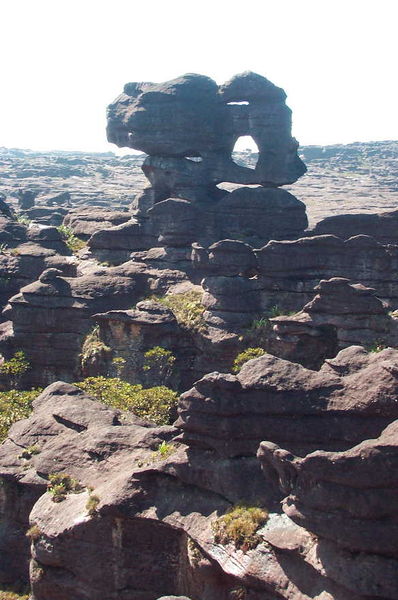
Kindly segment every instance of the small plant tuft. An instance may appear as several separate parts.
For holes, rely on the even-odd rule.
[[[64,225],[57,227],[57,228],[63,239],[68,248],[76,255],[80,250],[86,246],[85,242],[76,236],[74,234],[72,229]]]
[[[192,538],[188,537],[187,543],[188,557],[190,562],[192,566],[196,567],[204,557],[204,555],[201,549],[198,545]]]
[[[97,508],[100,501],[100,499],[98,495],[92,493],[92,490],[89,490],[89,497],[86,503],[86,509],[89,515],[93,517],[97,515],[98,513]]]
[[[23,450],[19,456],[18,458],[28,460],[32,458],[32,456],[39,454],[41,451],[38,445],[31,445]]]
[[[33,524],[27,531],[25,535],[33,542],[39,539],[43,534],[43,533],[40,529],[37,524]]]
[[[367,347],[367,351],[370,353],[376,353],[380,352],[386,348],[386,347],[380,340],[376,340],[375,342]]]
[[[156,453],[158,456],[158,458],[165,459],[171,455],[175,450],[175,446],[172,444],[165,442],[167,441],[162,441],[158,448],[157,447]]]
[[[79,482],[79,481],[73,478],[69,475],[65,473],[54,473],[49,475],[49,482],[47,488],[50,494],[52,494],[54,502],[59,502],[64,501],[68,493],[81,493],[84,488]]]
[[[268,353],[264,349],[259,347],[258,348],[250,347],[245,350],[237,355],[234,361],[232,371],[234,373],[239,373],[243,365],[248,361],[261,356]]]
[[[261,537],[255,532],[268,520],[268,511],[264,508],[249,506],[242,504],[238,504],[230,509],[226,514],[212,523],[212,528],[215,542],[221,544],[234,543],[236,548],[246,551],[257,546],[261,541]]]

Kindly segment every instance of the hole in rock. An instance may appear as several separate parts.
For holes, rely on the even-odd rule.
[[[216,186],[219,190],[233,191],[234,190],[243,187],[254,188],[263,186],[256,184],[238,184],[227,182],[222,182]]]
[[[198,163],[203,161],[203,158],[199,156],[185,156],[186,159],[192,162],[194,162]]]
[[[247,101],[230,101],[232,102],[228,102],[227,105],[249,105],[249,102]]]
[[[255,170],[258,160],[258,156],[259,152],[257,144],[251,136],[240,136],[236,141],[231,155],[232,159],[237,165]]]

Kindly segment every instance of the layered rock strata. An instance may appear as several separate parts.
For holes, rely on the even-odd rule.
[[[3,352],[10,355],[17,350],[23,350],[31,366],[21,385],[42,386],[60,378],[73,381],[80,376],[80,354],[84,337],[93,326],[91,317],[96,313],[111,309],[127,309],[148,292],[148,276],[143,267],[127,263],[120,267],[108,268],[95,267],[89,273],[75,277],[64,277],[62,272],[53,268],[45,270],[36,282],[23,287],[17,295],[12,297],[3,312],[4,318],[10,322],[11,327],[6,329],[1,340]]]
[[[364,600],[369,597],[395,600],[397,591],[396,571],[398,552],[394,535],[396,486],[393,474],[397,457],[397,350],[390,349],[374,354],[352,346],[326,362],[318,373],[270,356],[249,361],[237,377],[213,373],[199,382],[180,402],[180,421],[174,426],[157,427],[94,402],[76,387],[59,382],[50,386],[35,400],[33,416],[12,426],[8,440],[0,447],[1,507],[3,522],[0,539],[5,558],[1,578],[27,577],[28,541],[24,535],[29,513],[32,532],[30,576],[33,600],[96,600],[100,593],[103,600],[154,600],[166,594],[204,600],[230,600],[244,596],[253,600]],[[258,531],[259,544],[252,549],[239,549],[231,542],[216,542],[213,529],[215,519],[240,500],[254,505],[257,499],[270,510],[266,524]],[[68,473],[79,481],[83,490],[57,503],[46,490],[47,479],[54,470]],[[250,444],[242,450],[238,436],[230,436],[238,420]],[[162,442],[171,445],[171,453],[162,459],[157,450]],[[21,451],[38,444],[39,452],[22,459]],[[18,541],[20,561],[16,562],[9,551]],[[94,511],[90,513],[88,501],[93,494],[97,499]],[[278,500],[288,493],[281,510]],[[230,446],[222,440],[228,431]]]
[[[338,351],[351,345],[364,345],[376,351],[383,347],[398,345],[398,321],[395,316],[390,314],[388,307],[375,296],[375,290],[359,284],[353,284],[346,278],[333,278],[329,280],[322,280],[316,288],[317,294],[301,311],[293,315],[276,317],[269,319],[273,327],[274,338],[269,340],[272,351],[279,356],[305,365],[310,368],[319,368],[325,358],[335,356]]]

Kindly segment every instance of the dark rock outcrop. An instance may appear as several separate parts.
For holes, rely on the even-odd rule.
[[[39,280],[22,288],[18,294],[11,298],[3,313],[6,319],[12,321],[12,331],[8,330],[2,340],[9,355],[16,350],[24,350],[32,368],[26,375],[26,384],[37,386],[46,385],[60,378],[71,382],[80,376],[80,355],[83,339],[92,326],[91,318],[93,314],[111,309],[127,309],[147,293],[148,276],[143,267],[127,263],[120,267],[108,268],[102,267],[93,268],[91,272],[75,277],[64,277],[56,269],[49,269],[40,276]]]
[[[243,593],[252,600],[320,600],[364,600],[370,597],[395,600],[397,591],[396,497],[395,464],[397,460],[397,379],[398,351],[391,349],[370,355],[361,348],[350,346],[316,372],[270,356],[248,362],[238,377],[210,374],[180,399],[181,421],[174,426],[155,426],[129,414],[100,406],[75,387],[61,382],[53,383],[35,400],[33,416],[14,425],[6,442],[0,447],[1,509],[6,525],[0,532],[0,544],[4,554],[3,582],[12,576],[26,579],[29,548],[25,533],[29,512],[32,538],[30,576],[34,600],[95,600],[99,597],[150,600],[176,595],[204,600],[240,598]],[[260,544],[251,549],[237,549],[233,543],[214,541],[213,521],[241,499],[252,506],[258,498],[270,510],[267,522],[258,532]],[[50,473],[66,472],[82,484],[82,493],[71,493],[60,503],[45,491]],[[233,424],[238,422],[253,447],[237,451],[241,438]],[[171,446],[170,454],[162,458],[157,450],[162,442]],[[40,451],[22,459],[21,452],[36,444]],[[18,544],[20,561],[16,562],[7,550]],[[269,441],[262,441],[256,458],[255,432]],[[97,497],[94,512],[88,512],[90,496]],[[289,494],[279,509],[280,492]],[[216,444],[208,424],[214,423]],[[229,432],[229,449],[222,439]],[[308,454],[312,444],[319,449]]]
[[[361,347],[351,347],[339,353],[335,359],[328,359],[320,371],[310,371],[301,366],[267,354],[244,364],[238,376],[215,373],[208,374],[181,396],[177,426],[182,430],[181,441],[214,450],[222,456],[249,456],[255,453],[262,438],[277,443],[295,454],[304,455],[314,449],[347,449],[362,440],[378,436],[384,427],[398,416],[398,408],[394,399],[397,391],[398,381],[394,368],[398,351],[391,349],[369,354]],[[380,387],[385,391],[382,398],[379,393]]]
[[[273,326],[274,338],[269,340],[272,351],[279,356],[302,364],[310,368],[320,368],[324,358],[335,356],[339,350],[352,345],[364,345],[376,351],[382,347],[398,345],[398,320],[388,312],[388,307],[375,296],[375,290],[359,284],[351,284],[349,280],[335,277],[329,280],[322,280],[316,288],[317,294],[301,311],[293,315],[270,318],[270,322]]]
[[[132,224],[133,235],[126,239],[118,226],[93,235],[88,244],[93,254],[104,259],[106,247],[119,248],[123,239],[123,249],[132,251],[149,249],[149,236],[154,236],[153,246],[189,247],[194,241],[206,245],[227,237],[262,245],[271,239],[293,239],[302,234],[308,224],[304,205],[292,195],[277,187],[294,181],[306,171],[297,154],[297,143],[291,136],[291,112],[285,104],[285,93],[263,77],[249,72],[237,76],[221,87],[207,77],[190,74],[162,84],[144,83],[126,84],[124,91],[108,109],[108,139],[118,145],[143,150],[149,154],[142,168],[151,185],[135,198],[133,205],[135,220]],[[232,152],[236,139],[246,135],[251,135],[260,148],[256,167],[252,169],[234,162]],[[216,186],[223,182],[261,185],[255,189],[246,187],[231,193]],[[104,234],[110,241],[104,241]]]

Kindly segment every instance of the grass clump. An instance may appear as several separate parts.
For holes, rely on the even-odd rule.
[[[37,524],[33,524],[27,531],[25,535],[33,542],[39,539],[43,534],[43,533],[40,529]]]
[[[243,365],[248,361],[261,356],[268,353],[262,348],[258,347],[250,347],[237,355],[234,361],[232,371],[234,373],[239,373]]]
[[[69,475],[65,473],[54,473],[49,475],[49,482],[47,486],[47,490],[53,497],[53,501],[58,503],[64,500],[68,493],[78,493],[82,492],[84,488],[79,481],[73,478]]]
[[[268,520],[268,511],[263,508],[248,506],[244,504],[238,504],[230,509],[225,515],[213,522],[212,527],[215,542],[223,544],[234,543],[236,548],[241,549],[245,551],[255,547],[261,542],[261,537],[255,532]]]
[[[40,448],[36,445],[31,445],[23,450],[19,456],[18,458],[23,459],[29,460],[30,459],[35,455],[40,453]]]
[[[7,437],[8,431],[12,424],[19,420],[26,418],[32,413],[32,401],[41,393],[42,389],[33,389],[29,391],[24,391],[13,389],[5,392],[0,392],[0,443]]]
[[[86,508],[88,514],[93,517],[97,515],[98,513],[97,508],[100,501],[100,499],[98,495],[92,493],[92,490],[89,491],[89,497],[86,503],[85,509]]]
[[[161,297],[153,297],[152,299],[168,307],[174,314],[178,323],[187,329],[195,331],[203,331],[207,328],[203,316],[205,309],[201,302],[202,292],[192,290],[187,292],[169,295]]]
[[[163,460],[170,456],[175,450],[175,446],[172,444],[165,442],[167,441],[162,441],[156,451],[157,458],[159,458]]]
[[[98,401],[111,407],[125,411],[130,411],[141,418],[150,420],[157,424],[161,425],[170,423],[171,418],[177,404],[178,396],[176,392],[164,386],[156,386],[151,388],[145,389],[139,384],[134,385],[122,380],[118,378],[108,378],[101,376],[96,377],[89,377],[75,384]]]
[[[86,246],[85,242],[76,236],[74,234],[71,228],[64,225],[57,227],[57,228],[62,238],[69,249],[76,255],[80,250]]]

